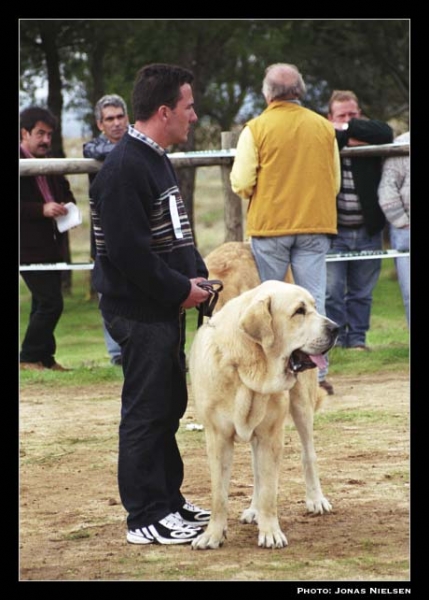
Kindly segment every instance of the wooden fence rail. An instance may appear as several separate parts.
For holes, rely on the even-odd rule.
[[[93,159],[79,158],[55,158],[35,159],[19,159],[19,176],[82,174],[95,173],[101,168],[102,163]],[[209,151],[180,152],[168,154],[174,167],[231,166],[236,152],[234,148]],[[382,156],[387,157],[409,155],[409,143],[404,144],[389,144],[374,146],[364,146],[351,148],[346,148],[341,151],[341,156]]]
[[[222,149],[211,151],[178,152],[168,154],[174,167],[180,168],[187,167],[194,168],[220,165],[224,197],[225,237],[224,241],[243,241],[243,233],[242,200],[232,191],[229,178],[235,154],[235,148],[238,135],[231,132],[222,132]],[[95,173],[101,168],[102,163],[93,159],[79,158],[49,158],[45,159],[20,159],[19,164],[20,176],[86,174]],[[381,156],[386,158],[396,156],[407,156],[410,152],[410,143],[403,144],[393,143],[384,145],[349,147],[342,150],[340,155],[350,157]]]

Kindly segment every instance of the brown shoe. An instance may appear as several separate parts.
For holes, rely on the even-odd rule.
[[[71,371],[71,369],[63,367],[63,366],[56,362],[50,367],[51,370],[58,371],[66,372],[67,371]]]
[[[348,349],[356,350],[361,351],[367,351],[367,352],[371,351],[371,348],[363,344],[359,344],[361,345],[351,346],[349,346]]]
[[[20,370],[35,370],[40,371],[38,370],[43,370],[46,368],[40,361],[38,362],[20,362]]]
[[[332,385],[326,380],[324,380],[319,382],[319,387],[320,387],[326,391],[328,395],[334,395],[334,389]]]

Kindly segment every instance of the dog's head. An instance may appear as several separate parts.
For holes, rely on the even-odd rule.
[[[317,312],[314,299],[308,291],[297,285],[276,281],[266,281],[255,289],[239,320],[239,328],[250,340],[259,345],[270,363],[281,361],[286,372],[298,373],[307,369],[326,366],[326,359],[324,355],[335,343],[338,332],[337,324]]]

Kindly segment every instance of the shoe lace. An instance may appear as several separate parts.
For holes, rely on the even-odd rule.
[[[184,524],[183,520],[179,513],[177,512],[175,513],[171,513],[164,518],[163,521],[165,524],[167,526],[175,528],[180,528],[184,529],[189,528],[189,526]]]

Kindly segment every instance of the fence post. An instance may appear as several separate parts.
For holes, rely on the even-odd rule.
[[[221,171],[222,183],[224,194],[224,210],[225,232],[225,242],[234,241],[243,241],[243,234],[242,199],[232,191],[230,181],[231,165],[221,165]],[[238,140],[238,134],[233,132],[221,132],[221,149],[228,149],[235,148]]]

